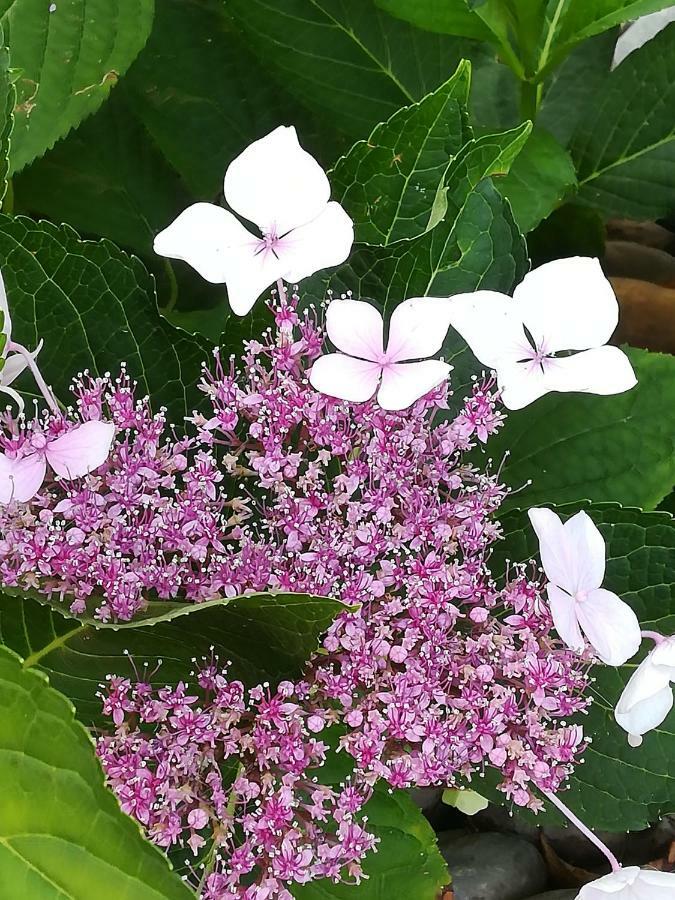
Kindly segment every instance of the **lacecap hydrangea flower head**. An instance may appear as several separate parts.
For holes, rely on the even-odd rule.
[[[75,407],[26,422],[5,416],[1,437],[7,489],[0,506],[0,584],[67,599],[74,613],[91,610],[101,619],[130,620],[142,610],[148,596],[197,602],[275,589],[331,596],[345,604],[297,681],[245,690],[215,658],[196,666],[192,684],[161,688],[112,672],[102,698],[112,726],[97,746],[111,786],[153,841],[168,849],[183,846],[190,859],[210,848],[212,866],[200,889],[204,898],[291,898],[293,887],[321,877],[353,883],[361,878],[363,857],[377,847],[363,810],[378,780],[393,788],[465,782],[494,767],[506,798],[535,810],[559,792],[587,745],[581,726],[569,720],[587,707],[588,668],[594,654],[613,662],[636,645],[635,626],[626,640],[620,625],[631,617],[601,589],[605,555],[591,529],[535,517],[549,589],[533,567],[492,574],[489,549],[501,536],[495,515],[506,492],[496,472],[477,469],[465,455],[500,428],[500,388],[510,392],[516,407],[548,390],[621,391],[634,383],[628,362],[601,351],[613,311],[603,284],[593,336],[538,329],[529,303],[500,299],[515,342],[508,360],[481,345],[476,298],[414,298],[398,306],[386,323],[374,304],[346,297],[330,301],[326,311],[300,307],[300,297],[282,284],[346,259],[352,240],[351,222],[339,205],[330,202],[326,176],[299,145],[293,129],[278,129],[231,163],[224,190],[231,208],[261,229],[255,236],[225,210],[201,204],[187,211],[157,239],[157,251],[187,260],[211,281],[225,281],[234,310],[243,314],[274,281],[275,329],[245,344],[239,361],[216,354],[201,380],[211,411],[193,416],[187,435],[177,438],[163,416],[140,398],[124,371],[116,380],[82,377],[74,384]],[[449,367],[439,356],[449,325],[456,327],[497,375],[477,378],[456,415],[448,414]],[[582,376],[587,362],[559,365],[569,376],[549,377],[560,349],[584,351],[606,368],[599,382]],[[321,768],[336,742],[349,760],[353,774],[336,788],[321,784]],[[618,638],[603,644],[593,627],[600,605],[614,617]],[[569,542],[584,548],[589,541],[590,573],[570,567]],[[568,260],[577,278],[587,270],[592,304],[598,274],[595,267]],[[24,491],[21,466],[40,471]],[[224,761],[233,761],[234,779],[225,778]]]

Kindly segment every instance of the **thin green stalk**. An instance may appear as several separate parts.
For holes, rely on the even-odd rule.
[[[14,207],[14,192],[12,179],[7,179],[6,191],[2,203],[2,212],[8,215],[13,215]]]
[[[169,288],[169,297],[165,306],[161,308],[161,312],[166,314],[172,311],[176,305],[178,297],[178,285],[174,271],[170,261],[165,257],[163,261]]]
[[[521,119],[535,121],[538,113],[542,93],[541,84],[535,83],[528,81],[521,81],[520,96],[520,107]]]

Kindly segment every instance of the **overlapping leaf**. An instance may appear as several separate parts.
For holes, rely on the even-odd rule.
[[[413,240],[398,242],[388,247],[362,247],[353,252],[348,263],[330,277],[329,286],[335,293],[350,290],[356,295],[375,298],[387,309],[407,298],[426,295],[444,296],[481,287],[508,291],[527,269],[527,256],[524,242],[515,224],[509,206],[494,189],[487,175],[506,171],[527,138],[530,125],[526,123],[512,131],[471,140],[457,155],[447,171],[443,193],[438,192],[443,204],[440,220],[430,231]]]
[[[18,71],[15,124],[10,157],[12,170],[16,172],[41,155],[101,104],[144,45],[152,27],[154,0],[62,0],[52,3],[41,0],[0,0],[0,18],[10,50],[12,67]]]
[[[675,181],[672,176],[675,159],[675,122],[672,111],[675,100],[675,22],[641,48],[630,55],[605,81],[599,97],[578,126],[570,148],[577,167],[582,199],[606,212],[640,219],[655,218],[675,208]]]
[[[574,166],[568,153],[548,132],[538,128],[531,135],[512,165],[508,174],[496,182],[498,189],[510,202],[517,224],[524,233],[531,231],[569,196],[576,189],[576,176]]]
[[[580,3],[567,0],[548,0],[546,7],[546,25],[541,38],[539,64],[538,69],[542,72],[555,65],[579,42],[636,18],[659,10],[672,5],[672,0],[586,0]]]
[[[396,17],[430,31],[454,35],[459,35],[480,40],[488,40],[492,32],[475,13],[470,10],[467,0],[376,0],[377,6]]]
[[[37,597],[17,593],[0,597],[0,640],[24,658],[26,666],[36,666],[48,675],[52,684],[75,704],[80,719],[88,724],[100,720],[100,703],[96,695],[99,686],[110,672],[134,678],[131,659],[139,672],[147,662],[151,681],[159,685],[172,684],[189,679],[195,660],[215,654],[232,675],[251,686],[267,680],[271,683],[297,676],[317,645],[319,637],[342,607],[337,601],[300,594],[258,594],[225,601],[219,600],[196,604],[157,602],[150,603],[143,616],[128,624],[108,625],[89,619],[76,619]]]
[[[142,838],[138,824],[122,813],[116,799],[104,786],[103,775],[91,741],[83,726],[74,720],[72,704],[49,685],[43,674],[23,667],[19,658],[5,648],[0,646],[0,777],[4,786],[0,796],[0,881],[4,900],[91,900],[93,890],[97,900],[187,900],[194,895],[172,871],[164,854]]]
[[[675,712],[671,713],[664,723],[646,736],[640,749],[629,747],[623,730],[614,722],[613,709],[637,662],[632,660],[622,667],[597,666],[593,671],[593,704],[588,715],[579,720],[592,741],[573,777],[565,800],[591,827],[615,831],[640,830],[673,810],[673,782],[675,778]],[[618,594],[633,607],[643,627],[669,634],[675,633],[675,529],[672,517],[666,513],[646,513],[612,504],[582,505],[600,528],[607,546],[607,565],[603,586]],[[497,545],[491,559],[491,567],[497,577],[504,573],[507,561],[522,561],[538,555],[537,540],[524,512],[514,511],[501,518],[505,541]],[[577,511],[581,504],[571,504],[558,510],[563,518]]]
[[[6,284],[16,339],[32,349],[42,337],[46,343],[40,355],[41,371],[60,397],[68,400],[70,379],[85,368],[95,375],[118,371],[121,363],[127,362],[129,374],[139,382],[140,392],[150,394],[156,407],[167,406],[171,418],[179,425],[201,400],[197,386],[201,364],[208,352],[206,344],[172,327],[157,313],[154,283],[139,260],[120,251],[107,241],[83,242],[70,227],[0,215],[0,264]]]
[[[180,174],[192,195],[198,199],[211,200],[222,191],[224,171],[229,162],[251,142],[280,125],[295,124],[304,146],[328,164],[338,156],[341,146],[328,121],[323,122],[320,133],[316,132],[306,111],[280,86],[260,72],[260,64],[226,14],[227,5],[220,0],[165,0],[157,6],[154,27],[148,43],[120,86],[130,114],[140,120],[168,163]]]
[[[319,115],[355,139],[363,138],[379,122],[385,121],[401,107],[420,99],[444,82],[463,57],[470,56],[475,47],[460,39],[425,32],[395,19],[363,0],[226,0],[226,6],[264,67],[274,72],[283,86]]]
[[[443,180],[451,160],[470,138],[466,109],[470,84],[470,65],[463,61],[454,76],[418,103],[402,108],[386,122],[378,125],[366,140],[357,142],[346,155],[339,160],[330,175],[334,198],[344,206],[355,223],[356,242],[386,246],[398,240],[420,236],[430,227],[432,210],[438,187]]]
[[[612,501],[652,509],[670,492],[675,481],[675,357],[630,348],[628,352],[639,383],[627,393],[604,397],[582,394],[549,394],[522,410],[510,413],[503,429],[490,443],[490,455],[499,459],[508,450],[503,472],[506,483],[521,491],[505,502],[507,506],[516,506],[570,502],[583,497],[600,503]]]
[[[56,222],[66,221],[83,234],[108,238],[120,246],[145,255],[151,252],[154,236],[180,213],[193,199],[133,114],[120,87],[99,111],[46,154],[13,179],[15,208],[34,217],[45,216]]]

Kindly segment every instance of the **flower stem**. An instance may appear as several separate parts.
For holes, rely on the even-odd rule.
[[[24,346],[13,341],[8,342],[7,350],[17,353],[23,357],[34,378],[36,383],[49,407],[56,415],[60,415],[60,409],[57,401],[52,391],[43,379],[38,367],[29,351]]]
[[[648,630],[641,631],[641,635],[643,638],[650,639],[657,645],[664,641],[664,636],[657,632]]]
[[[556,795],[540,788],[549,801],[559,809],[580,832],[603,853],[609,862],[613,872],[619,871],[621,866],[616,857],[606,845],[595,835],[593,831],[586,826]]]

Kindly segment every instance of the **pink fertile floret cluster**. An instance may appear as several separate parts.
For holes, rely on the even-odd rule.
[[[213,409],[193,417],[194,437],[171,440],[162,414],[152,414],[146,401],[136,401],[129,380],[81,379],[76,388],[79,417],[113,420],[119,433],[107,464],[78,483],[48,480],[29,509],[16,504],[0,508],[0,579],[3,584],[74,597],[76,613],[97,597],[99,618],[131,619],[149,595],[197,601],[273,589],[331,596],[350,605],[336,619],[299,682],[246,696],[241,686],[209,667],[198,701],[182,688],[156,695],[145,685],[111,680],[105,703],[116,729],[99,747],[110,780],[125,805],[165,847],[186,840],[197,851],[206,830],[220,847],[205,897],[282,897],[287,885],[325,874],[335,879],[359,877],[359,860],[374,842],[355,817],[378,778],[395,787],[463,782],[490,765],[500,773],[500,787],[516,804],[539,808],[535,785],[556,792],[585,747],[580,728],[566,724],[569,716],[585,708],[586,665],[551,636],[551,620],[537,581],[516,568],[499,584],[489,570],[490,547],[500,536],[494,516],[505,494],[497,475],[478,470],[465,455],[499,428],[502,418],[491,382],[476,382],[458,415],[448,415],[445,385],[402,412],[384,412],[374,401],[352,405],[313,391],[306,376],[323,343],[323,332],[311,314],[299,315],[293,300],[276,305],[276,330],[247,345],[241,365],[218,356],[201,383]],[[322,763],[324,748],[317,735],[338,726],[340,746],[354,761],[354,781],[335,790],[318,787],[311,772]],[[72,427],[72,422],[33,423],[22,429],[7,420],[1,447],[20,453],[32,429]],[[243,761],[232,787],[220,775],[223,758]],[[268,705],[281,712],[266,720]]]

